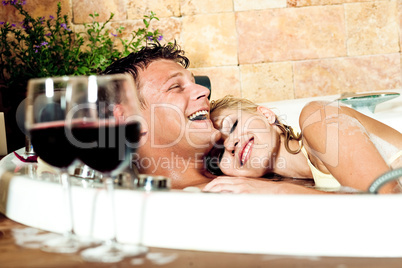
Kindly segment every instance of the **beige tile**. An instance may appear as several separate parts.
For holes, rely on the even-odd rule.
[[[140,1],[136,0],[127,0],[127,5],[128,19],[133,20],[138,19],[142,19],[144,14],[149,14],[152,10],[158,18],[164,18],[174,16],[180,16],[180,0],[144,0]]]
[[[400,49],[402,52],[402,0],[398,0],[398,18],[399,28],[400,40],[399,44],[400,42]]]
[[[60,2],[61,4],[61,9],[62,15],[68,14],[70,21],[71,19],[71,13],[69,0],[48,0],[44,1],[40,0],[29,0],[23,8],[34,18],[40,17],[44,17],[49,18],[50,15],[56,17],[57,7],[57,3]],[[4,6],[0,3],[1,8],[0,9],[0,21],[7,21],[11,23],[20,22],[23,18],[14,7],[10,6],[11,5]]]
[[[402,53],[400,53],[400,60],[401,64],[400,71],[401,81],[402,79]],[[402,82],[400,83],[402,84]],[[400,86],[402,87],[402,85]]]
[[[158,21],[154,21],[151,25],[153,30],[158,29],[162,35],[163,37],[162,42],[165,43],[170,42],[174,42],[175,40],[179,40],[181,31],[182,24],[180,19],[173,17],[171,18],[162,18]]]
[[[181,11],[182,15],[190,15],[210,13],[232,12],[233,10],[233,5],[232,0],[218,0],[220,1],[212,0],[200,0],[196,1],[190,0],[180,0]]]
[[[237,97],[241,97],[240,80],[240,72],[238,66],[231,67],[223,67],[201,68],[192,68],[191,71],[196,75],[205,75],[209,77],[211,81],[211,92],[212,90],[211,100],[221,98],[227,95],[233,95]]]
[[[115,34],[117,33],[116,29],[121,26],[125,29],[115,38],[114,43],[115,48],[121,51],[123,47],[119,38],[126,40],[131,40],[133,31],[137,31],[139,28],[143,28],[145,27],[142,20],[136,20],[132,21],[116,22],[111,22],[106,28],[110,34]],[[179,35],[180,31],[180,23],[177,19],[165,18],[158,21],[151,23],[151,30],[159,29],[161,34],[164,38],[159,43],[165,44],[169,42],[173,42],[175,38],[177,39]],[[73,32],[86,32],[84,25],[81,24],[72,26]],[[146,43],[142,43],[139,48]],[[85,38],[88,35],[84,35]]]
[[[315,96],[322,96],[336,94],[344,92],[352,92],[373,91],[400,88],[402,84],[401,73],[401,63],[400,54],[396,53],[394,54],[358,57],[350,58],[328,59],[323,60],[303,61],[294,63],[294,78],[296,98]]]
[[[381,2],[358,3],[345,5],[345,10],[347,26],[347,42],[348,54],[352,56],[359,55],[378,54],[399,52],[399,27],[397,17],[397,1],[383,1]]]
[[[325,6],[323,7],[315,7],[276,9],[260,11],[239,12],[236,17],[236,21],[239,37],[239,60],[241,64],[265,62],[270,61],[302,60],[307,59],[344,56],[346,54],[345,41],[344,12],[342,6]]]
[[[180,35],[181,25],[180,21],[176,18],[162,18],[159,20],[153,20],[149,30],[153,31],[156,29],[158,29],[163,38],[161,42],[162,43],[174,42],[174,40],[179,38]],[[124,27],[122,34],[117,37],[121,37],[127,40],[131,39],[133,31],[136,31],[141,28],[146,28],[142,20],[128,20],[130,21],[119,22],[115,22],[111,23],[111,28],[116,29],[120,26]]]
[[[102,22],[108,19],[111,13],[114,13],[113,21],[126,20],[127,16],[126,8],[124,0],[109,0],[107,1],[89,0],[84,1],[80,0],[72,0],[72,10],[74,15],[73,22],[76,23],[87,23],[92,22],[92,18],[88,15],[95,12],[99,14],[97,21]]]
[[[192,62],[191,67],[196,68],[208,66],[214,66],[237,65],[237,36],[235,27],[234,16],[232,13],[219,13],[217,14],[212,14],[189,16],[183,17],[182,24],[181,42],[185,51]]]
[[[258,103],[271,101],[275,101],[287,99],[294,99],[292,62],[281,62],[279,63],[268,63],[244,65],[241,66],[241,77],[242,97],[246,98]]]
[[[402,54],[401,52],[400,57],[401,66],[400,69],[400,76],[402,77]],[[402,78],[400,79],[402,80]],[[402,82],[400,83],[402,84]],[[402,85],[400,86],[402,87]]]
[[[288,6],[289,7],[294,7],[313,6],[320,6],[329,5],[340,4],[358,2],[367,2],[372,0],[287,0]]]
[[[287,5],[287,0],[251,0],[253,1],[247,0],[234,0],[233,3],[235,12],[236,11],[241,11],[256,10],[260,10],[272,8],[285,8]]]

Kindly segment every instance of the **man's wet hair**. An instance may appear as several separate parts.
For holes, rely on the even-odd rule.
[[[137,89],[139,89],[140,85],[138,77],[138,70],[144,70],[153,62],[164,59],[165,60],[170,60],[176,62],[181,65],[185,68],[189,67],[190,63],[189,59],[184,55],[185,53],[176,42],[163,45],[159,43],[154,43],[150,44],[138,51],[132,53],[125,57],[115,61],[102,72],[102,74],[110,74],[127,73],[131,74],[134,79]],[[147,105],[140,91],[139,96],[140,102],[143,108]]]

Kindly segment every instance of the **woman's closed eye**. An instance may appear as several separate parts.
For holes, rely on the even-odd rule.
[[[238,120],[237,119],[230,130],[229,134],[230,132],[230,134],[233,133],[236,128],[238,124]]]
[[[229,117],[225,117],[227,118],[223,119],[221,129],[220,127],[220,131],[224,134],[228,135],[232,133],[236,128],[238,124],[238,119],[236,119],[232,126],[231,124],[233,121],[233,119]]]

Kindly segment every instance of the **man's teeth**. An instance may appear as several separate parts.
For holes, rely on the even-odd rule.
[[[188,117],[190,121],[191,120],[201,120],[206,119],[206,114],[207,116],[208,112],[207,110],[201,110],[203,111],[198,111]]]

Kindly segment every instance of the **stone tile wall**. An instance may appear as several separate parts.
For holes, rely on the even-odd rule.
[[[228,94],[245,97],[257,102],[271,101],[352,92],[388,90],[402,88],[401,42],[402,38],[402,0],[251,0],[103,0],[27,0],[27,6],[37,17],[55,13],[57,1],[61,1],[64,12],[70,16],[73,25],[77,27],[90,20],[89,13],[98,12],[101,20],[105,20],[111,12],[116,13],[113,24],[127,27],[127,33],[141,23],[144,14],[154,11],[161,20],[154,23],[153,27],[161,29],[165,39],[169,41],[176,39],[185,50],[191,61],[191,68],[194,73],[200,75],[208,75],[211,79],[213,90],[212,98],[215,99]],[[18,16],[10,9],[0,7],[0,20],[18,20]]]

